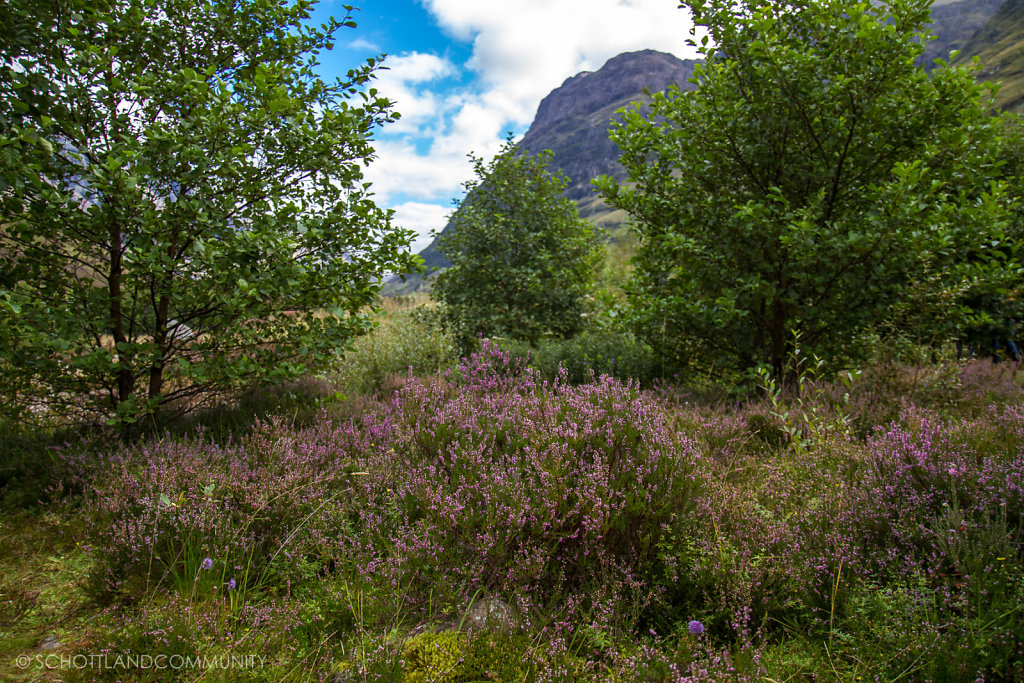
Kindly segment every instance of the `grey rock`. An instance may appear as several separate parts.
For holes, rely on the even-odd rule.
[[[497,597],[487,596],[475,600],[462,612],[449,613],[438,619],[423,623],[411,630],[407,635],[408,640],[423,633],[430,632],[440,633],[450,631],[462,631],[468,633],[473,633],[483,631],[493,631],[504,634],[511,632],[514,622],[510,607]]]
[[[473,602],[461,621],[463,630],[472,631],[492,630],[502,633],[507,633],[511,631],[512,625],[511,611],[507,605],[499,599],[494,597],[489,597]]]
[[[63,647],[63,644],[58,640],[56,636],[50,635],[43,638],[39,644],[38,649],[45,651],[55,650]]]

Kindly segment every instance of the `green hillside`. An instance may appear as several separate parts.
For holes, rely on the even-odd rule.
[[[956,63],[969,64],[974,57],[978,57],[982,65],[981,78],[997,82],[1001,85],[995,104],[998,108],[1016,111],[1024,110],[1024,0],[1007,0],[992,18],[978,30],[965,45]]]

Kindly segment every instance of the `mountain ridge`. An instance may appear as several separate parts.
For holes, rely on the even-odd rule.
[[[979,59],[981,66],[978,76],[984,80],[998,80],[1001,84],[994,102],[995,108],[1013,111],[1024,111],[1024,0],[1006,0],[994,15],[973,34],[954,63],[958,65],[970,64],[975,56]]]
[[[650,100],[643,90],[657,92],[675,84],[687,89],[695,87],[689,80],[698,61],[680,59],[672,55],[651,50],[622,53],[612,58],[596,71],[581,72],[567,79],[540,102],[533,122],[518,146],[532,155],[550,149],[554,154],[550,167],[563,172],[571,180],[564,195],[577,202],[581,217],[591,220],[600,227],[610,223],[607,219],[613,212],[592,192],[590,179],[606,174],[623,180],[626,173],[619,163],[617,146],[609,139],[608,130],[617,111],[635,101]],[[385,293],[390,295],[412,293],[421,289],[431,273],[451,265],[440,249],[436,237],[420,254],[428,270],[428,275],[407,275],[404,284],[397,275],[386,283]],[[619,224],[622,220],[611,220],[609,227]]]
[[[607,135],[617,111],[635,101],[650,101],[646,92],[659,92],[674,84],[693,90],[693,69],[701,60],[685,60],[652,49],[618,54],[596,71],[584,71],[570,77],[540,101],[535,118],[519,146],[532,155],[547,149],[553,150],[552,170],[562,170],[570,181],[564,195],[576,201],[581,215],[599,227],[614,231],[624,223],[626,216],[612,210],[591,190],[591,179],[605,174],[624,181],[625,173],[618,161],[618,149]],[[1016,109],[1024,106],[1024,0],[960,0],[933,5],[930,29],[936,38],[928,44],[919,62],[929,70],[937,59],[948,60],[952,52],[960,50],[953,64],[968,64],[975,55],[983,56],[982,78],[1000,77],[1006,82],[996,105]],[[404,283],[396,276],[385,285],[385,294],[409,293],[422,290],[431,273],[450,265],[439,248],[439,240],[451,223],[421,253],[429,274],[407,276]]]

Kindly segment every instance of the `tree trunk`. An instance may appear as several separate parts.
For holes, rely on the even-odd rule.
[[[769,322],[770,359],[773,375],[782,386],[791,386],[793,378],[787,367],[787,321],[783,304],[776,301],[772,307],[772,316]]]
[[[134,389],[134,380],[131,354],[128,350],[128,340],[125,330],[122,302],[122,236],[119,223],[115,215],[110,222],[110,230],[108,290],[110,313],[110,324],[115,347],[115,354],[118,360],[116,409],[122,403],[130,399]],[[116,213],[116,207],[111,206],[111,211]]]
[[[160,401],[162,397],[164,362],[168,354],[168,321],[169,299],[166,295],[159,300],[156,310],[156,317],[153,340],[159,356],[151,363],[149,381],[148,398],[155,420],[160,407]]]

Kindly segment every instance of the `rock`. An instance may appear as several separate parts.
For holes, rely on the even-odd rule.
[[[348,662],[340,664],[340,668],[327,678],[327,683],[348,683],[355,681],[359,678],[357,667]]]
[[[494,597],[489,597],[473,602],[464,616],[462,628],[467,631],[474,631],[491,630],[506,634],[512,630],[512,621],[509,607],[499,599]]]
[[[63,647],[63,643],[59,642],[56,636],[50,635],[43,638],[43,639],[38,646],[38,649],[45,651],[55,650]]]
[[[522,148],[534,155],[548,148],[554,152],[552,166],[561,170],[570,178],[570,184],[565,193],[568,198],[578,201],[595,195],[590,182],[596,176],[609,174],[624,182],[626,173],[618,161],[620,149],[609,139],[608,130],[618,110],[634,101],[650,101],[644,90],[659,92],[674,84],[685,90],[696,87],[689,80],[698,61],[678,59],[672,55],[649,49],[616,55],[596,72],[583,72],[570,78],[544,98],[539,106],[534,120],[521,143]],[[588,218],[590,214],[581,207],[581,217]]]
[[[511,632],[513,625],[512,613],[508,605],[496,597],[488,596],[474,600],[464,612],[450,613],[436,620],[418,625],[407,634],[407,639],[411,639],[424,633],[431,632],[440,633],[452,631],[462,631],[468,633],[473,633],[483,631],[492,631],[504,634]]]

